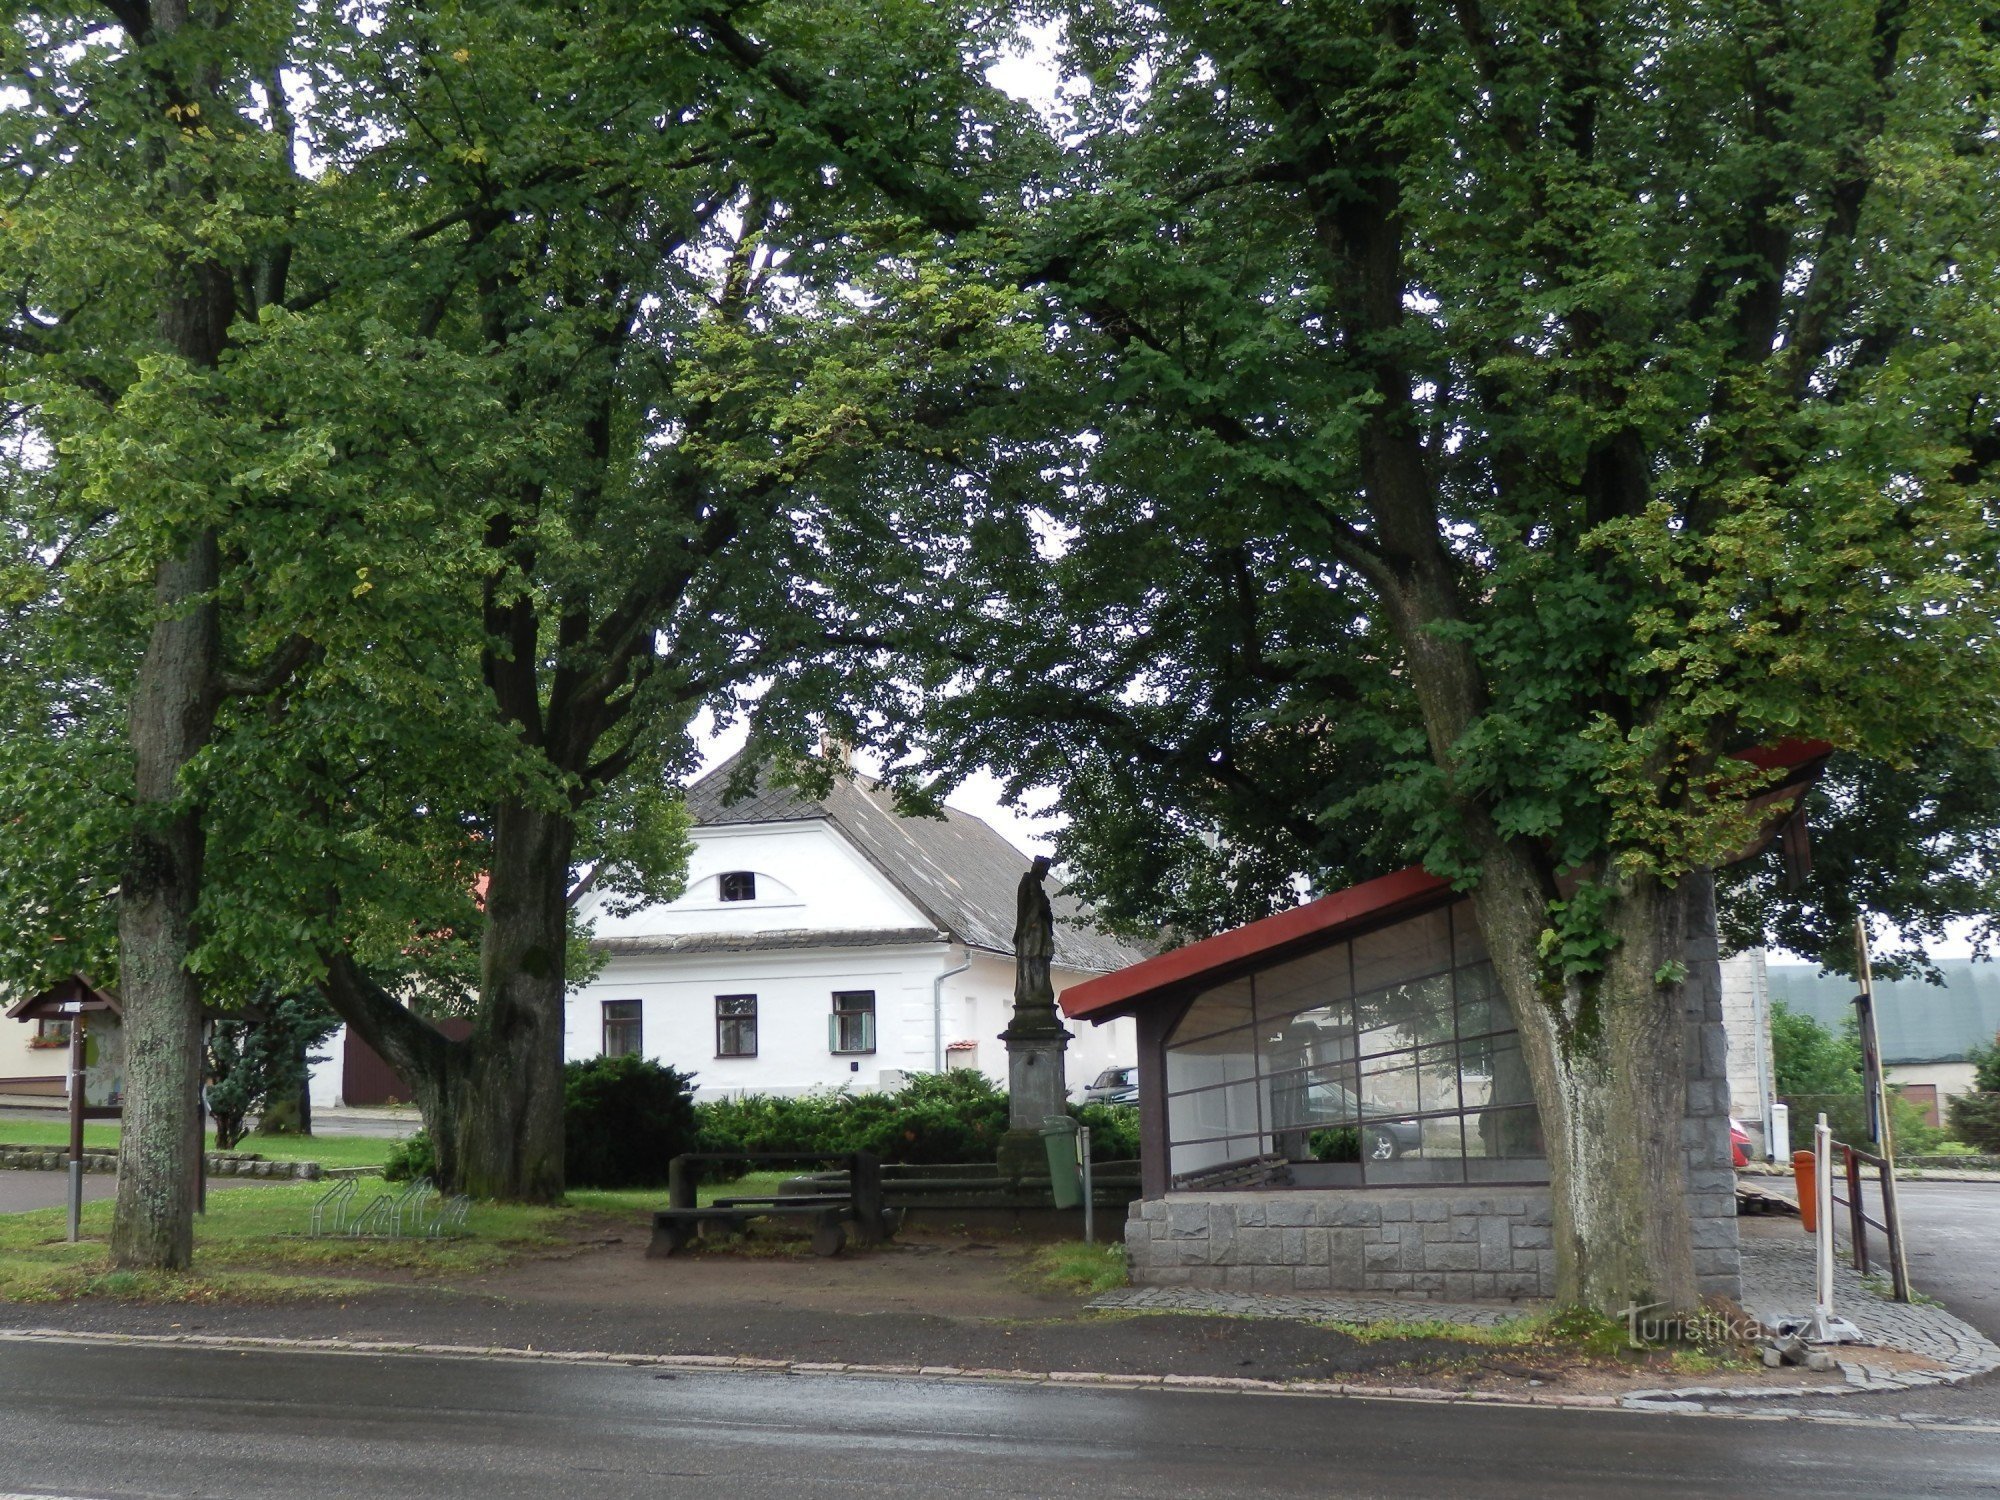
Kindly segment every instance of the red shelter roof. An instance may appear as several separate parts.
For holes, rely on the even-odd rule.
[[[1450,882],[1414,867],[1333,893],[1306,904],[1169,951],[1126,968],[1067,988],[1058,999],[1063,1012],[1071,1018],[1102,1020],[1123,1012],[1128,1003],[1160,989],[1193,983],[1250,960],[1314,941],[1335,941],[1345,930],[1375,924],[1437,905],[1452,898]]]

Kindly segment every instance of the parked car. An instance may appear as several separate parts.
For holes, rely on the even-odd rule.
[[[1282,1122],[1288,1128],[1335,1129],[1352,1127],[1360,1130],[1362,1156],[1376,1162],[1390,1161],[1422,1148],[1422,1124],[1416,1120],[1372,1120],[1359,1124],[1363,1114],[1379,1114],[1377,1107],[1364,1107],[1348,1089],[1337,1083],[1323,1080],[1289,1092],[1302,1106],[1295,1118]],[[1285,1097],[1281,1090],[1274,1098],[1274,1109],[1283,1110],[1277,1099]]]
[[[1739,1169],[1749,1166],[1752,1140],[1744,1126],[1736,1118],[1730,1117],[1729,1124],[1733,1162],[1734,1166]]]
[[[1084,1088],[1081,1102],[1088,1104],[1136,1105],[1138,1096],[1138,1073],[1135,1066],[1106,1068],[1095,1080]]]

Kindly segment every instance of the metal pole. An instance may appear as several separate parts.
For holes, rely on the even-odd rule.
[[[84,1142],[85,1076],[84,1015],[80,1007],[71,1021],[69,1097],[70,1137],[67,1237],[69,1242],[74,1243],[80,1239]]]
[[[1087,1243],[1094,1243],[1094,1188],[1090,1144],[1090,1129],[1086,1126],[1080,1126],[1077,1135],[1077,1144],[1083,1203],[1084,1237]]]
[[[195,1190],[197,1214],[205,1215],[207,1187],[207,1125],[206,1078],[210,1039],[213,1022],[203,1022],[201,1030],[201,1051],[195,1079],[194,1139],[196,1175]]]
[[[1815,1331],[1821,1341],[1828,1338],[1833,1317],[1834,1241],[1831,1207],[1831,1154],[1832,1136],[1825,1113],[1818,1116],[1815,1134],[1814,1189],[1817,1203],[1815,1271]]]
[[[1888,1243],[1893,1294],[1898,1302],[1910,1301],[1908,1269],[1900,1221],[1899,1203],[1894,1163],[1894,1132],[1889,1112],[1872,991],[1872,974],[1865,921],[1857,915],[1855,926],[1857,949],[1857,974],[1861,992],[1856,1002],[1859,1011],[1870,1118],[1877,1128],[1876,1150],[1884,1165],[1880,1168],[1885,1233]]]
[[[1845,1175],[1849,1197],[1850,1228],[1854,1265],[1858,1274],[1867,1275],[1869,1268],[1867,1245],[1867,1222],[1863,1205],[1860,1160],[1851,1147],[1844,1147],[1843,1151]]]

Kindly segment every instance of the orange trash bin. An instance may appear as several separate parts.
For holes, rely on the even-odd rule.
[[[1813,1151],[1800,1150],[1793,1153],[1792,1161],[1802,1224],[1806,1234],[1816,1234],[1818,1211],[1816,1157]]]

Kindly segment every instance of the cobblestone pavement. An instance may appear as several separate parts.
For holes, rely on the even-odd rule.
[[[2000,1370],[2000,1346],[1941,1307],[1895,1303],[1843,1264],[1836,1263],[1835,1310],[1872,1340],[1872,1345],[1832,1349],[1851,1392],[1880,1394],[1962,1382]],[[1089,1305],[1101,1309],[1147,1309],[1193,1313],[1355,1323],[1435,1321],[1489,1327],[1540,1312],[1546,1303],[1483,1304],[1344,1297],[1231,1293],[1188,1288],[1128,1288],[1105,1293]],[[1815,1299],[1811,1242],[1801,1236],[1797,1240],[1748,1237],[1742,1242],[1744,1309],[1762,1321],[1811,1313]],[[1830,1390],[1809,1388],[1736,1390],[1708,1386],[1635,1393],[1624,1402],[1634,1409],[1681,1411],[1736,1408],[1744,1397],[1827,1396]],[[1894,1349],[1933,1359],[1946,1367],[1941,1372],[1897,1371],[1869,1358],[1870,1347]]]
[[[1924,1356],[1945,1364],[1947,1373],[1891,1372],[1869,1363],[1864,1345],[1834,1350],[1851,1388],[1864,1391],[1896,1390],[1958,1381],[2000,1370],[2000,1346],[1940,1306],[1896,1303],[1863,1280],[1850,1266],[1836,1259],[1834,1312],[1852,1321],[1874,1344]],[[1802,1234],[1796,1242],[1747,1238],[1743,1241],[1744,1309],[1765,1322],[1784,1314],[1810,1314],[1815,1296],[1811,1244]]]

